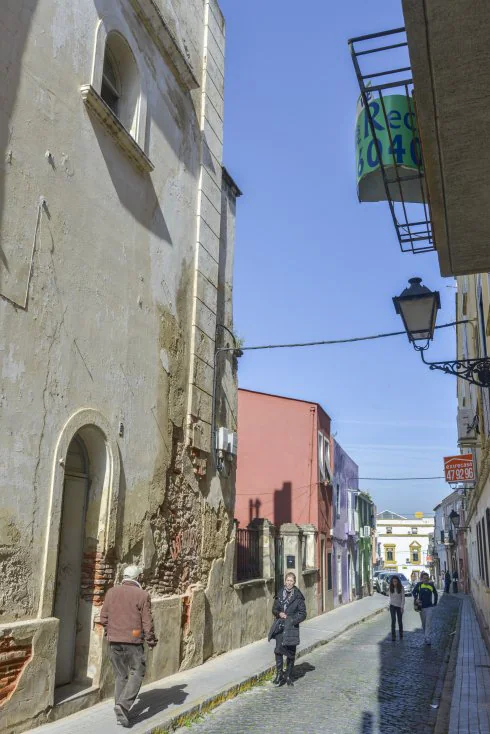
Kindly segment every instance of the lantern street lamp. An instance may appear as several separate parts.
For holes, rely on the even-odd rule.
[[[453,509],[449,515],[449,518],[454,527],[456,531],[459,530],[467,530],[469,526],[461,526],[460,523],[460,515],[454,510]]]
[[[449,518],[450,520],[456,530],[459,529],[460,523],[460,515],[454,510],[450,512]]]
[[[393,298],[396,313],[400,315],[409,340],[413,345],[416,351],[420,352],[422,360],[432,370],[441,370],[447,374],[451,374],[481,387],[490,387],[490,359],[486,358],[468,359],[438,362],[429,362],[424,358],[424,354],[433,338],[436,325],[437,312],[441,307],[439,294],[422,285],[421,278],[410,278],[409,287],[404,289],[401,295]]]

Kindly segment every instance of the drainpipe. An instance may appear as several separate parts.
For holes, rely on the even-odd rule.
[[[311,523],[311,502],[313,486],[313,474],[314,452],[316,433],[315,429],[316,407],[310,407],[310,412],[312,416],[312,433],[311,442],[310,465],[310,482],[309,491],[308,514],[308,523],[312,524]]]

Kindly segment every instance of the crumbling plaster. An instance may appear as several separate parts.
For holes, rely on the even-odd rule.
[[[113,2],[75,0],[68,9],[39,0],[23,57],[23,72],[9,123],[11,159],[5,179],[6,196],[1,225],[2,244],[8,268],[2,267],[0,293],[23,278],[23,247],[27,258],[34,233],[39,196],[46,197],[37,234],[27,312],[0,300],[1,352],[10,355],[2,380],[2,410],[7,422],[0,454],[6,501],[1,511],[8,514],[8,526],[18,535],[25,558],[13,558],[20,579],[33,551],[32,568],[34,577],[42,579],[38,548],[42,546],[48,515],[48,500],[54,443],[68,417],[84,406],[95,406],[116,432],[119,421],[124,423],[124,438],[119,441],[126,491],[125,525],[142,524],[148,508],[140,500],[151,484],[156,455],[170,463],[172,424],[182,427],[185,415],[186,367],[185,339],[189,321],[190,287],[194,250],[193,233],[199,165],[199,130],[196,111],[188,94],[183,91],[137,22],[131,29],[148,60],[149,155],[159,164],[151,178],[138,174],[100,127],[87,115],[77,91],[78,85],[90,80],[97,17]],[[0,618],[13,619],[35,613],[40,589],[32,589],[29,602],[15,603],[7,589],[9,604]],[[171,373],[163,370],[159,354],[161,348],[166,349]],[[132,10],[124,2],[120,11],[122,25]],[[20,24],[23,19],[13,16],[11,22]],[[12,333],[23,337],[11,342]],[[16,32],[15,26],[2,31]]]
[[[233,197],[221,198],[221,172],[223,105],[224,22],[216,2],[203,0],[74,0],[67,5],[46,0],[28,0],[23,14],[14,0],[8,0],[0,21],[1,38],[16,38],[22,46],[16,79],[9,71],[9,92],[0,108],[0,142],[6,163],[0,186],[0,350],[2,429],[0,452],[0,636],[16,625],[26,625],[32,633],[34,655],[1,715],[17,731],[65,711],[52,709],[58,622],[52,619],[66,452],[75,432],[98,430],[108,453],[106,474],[88,508],[81,606],[91,606],[94,619],[107,585],[120,578],[124,564],[133,561],[144,566],[143,584],[152,592],[156,629],[163,643],[149,663],[149,681],[197,664],[228,643],[235,646],[257,637],[249,622],[226,638],[223,628],[239,615],[240,598],[232,583],[233,547],[234,469],[219,478],[210,456],[211,392],[216,322],[232,326],[232,255],[235,211]],[[119,30],[133,46],[142,79],[142,103],[138,142],[155,167],[150,176],[138,170],[82,101],[79,87],[100,82],[102,38],[110,30]],[[236,428],[236,359],[225,358],[217,375],[218,417],[222,425]],[[197,89],[142,19],[151,4],[157,7],[201,86]],[[112,676],[100,630],[91,631],[90,666],[97,668],[89,701],[110,694]],[[0,67],[10,69],[12,47],[1,42]],[[220,613],[208,644],[205,634],[215,611]],[[222,589],[223,572],[231,581]],[[196,243],[196,212],[200,223]]]

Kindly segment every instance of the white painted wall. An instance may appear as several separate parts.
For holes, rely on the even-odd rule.
[[[429,536],[434,530],[434,518],[381,520],[377,518],[377,541],[381,546],[380,558],[383,562],[385,558],[385,545],[395,545],[395,555],[396,569],[410,580],[413,571],[419,573],[423,570],[429,570],[426,562],[429,544]],[[410,545],[415,542],[420,544],[420,563],[410,563]],[[385,569],[391,567],[385,562]],[[387,532],[387,528],[391,528],[392,532]]]

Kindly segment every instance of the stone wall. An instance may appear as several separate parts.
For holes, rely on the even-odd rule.
[[[0,353],[2,357],[0,476],[0,636],[5,665],[0,676],[0,731],[12,732],[67,712],[67,707],[53,706],[59,622],[52,617],[56,609],[67,456],[74,435],[84,448],[86,462],[76,478],[86,488],[73,682],[86,684],[91,691],[75,705],[84,706],[111,693],[112,675],[97,620],[106,590],[120,580],[125,564],[138,562],[144,569],[142,583],[152,594],[156,628],[162,643],[149,659],[149,681],[202,662],[205,656],[204,623],[209,608],[218,607],[220,568],[227,556],[233,524],[234,470],[231,460],[219,475],[211,451],[214,380],[219,425],[235,428],[237,363],[233,354],[224,358],[213,375],[217,322],[233,332],[232,279],[236,186],[222,179],[224,20],[215,0],[74,0],[68,4],[37,0],[20,3],[8,0],[0,19],[0,66],[7,70],[0,106],[0,149],[7,163],[0,177]],[[138,125],[128,133],[100,98],[105,42],[112,32],[120,33],[129,44],[137,68],[139,85]]]

